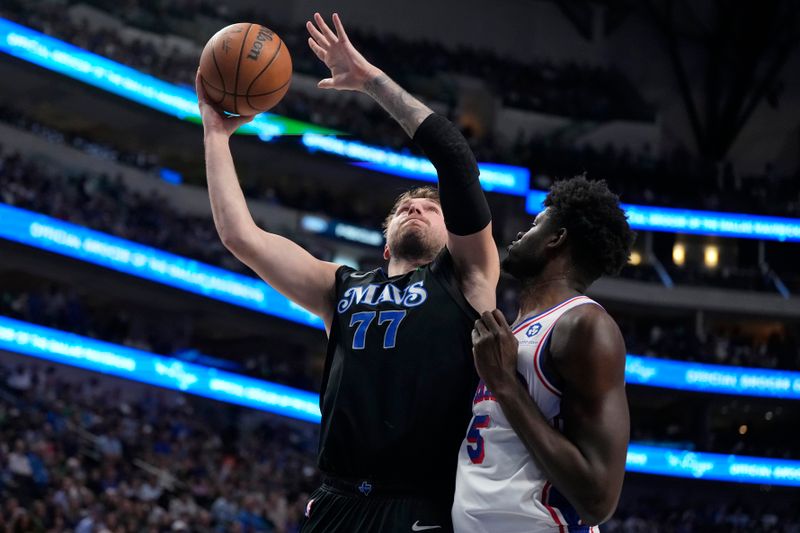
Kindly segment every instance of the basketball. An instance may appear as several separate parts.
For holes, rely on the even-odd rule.
[[[248,23],[236,23],[223,28],[209,40],[202,51],[199,68],[202,85],[210,102],[233,114],[249,116],[269,110],[281,100],[289,88],[292,72],[292,63],[290,54],[281,38],[271,30],[258,24]]]

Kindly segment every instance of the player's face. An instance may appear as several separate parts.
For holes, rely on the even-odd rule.
[[[529,279],[541,273],[547,261],[546,246],[554,236],[555,224],[549,215],[548,208],[537,215],[530,229],[526,232],[519,232],[516,237],[508,247],[508,254],[501,263],[502,270],[518,279]]]
[[[432,259],[445,246],[447,238],[447,232],[440,205],[435,201],[424,198],[410,198],[399,205],[392,220],[387,229],[387,244],[390,257],[416,260],[421,259]]]

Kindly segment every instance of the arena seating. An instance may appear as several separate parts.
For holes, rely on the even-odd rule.
[[[155,195],[144,195],[128,190],[120,180],[93,172],[68,172],[68,179],[54,179],[64,169],[46,167],[17,153],[1,154],[0,169],[8,186],[0,194],[3,202],[46,214],[229,269],[247,273],[247,269],[221,246],[209,219],[182,215],[165,207],[165,200]],[[301,210],[335,215],[377,228],[385,215],[382,205],[375,205],[370,212],[353,211],[354,204],[344,191],[337,194],[335,188],[298,189],[294,183],[291,188],[270,187],[265,193],[270,201]],[[744,266],[711,271],[698,264],[669,269],[676,283],[692,285],[708,285],[770,292],[775,291],[763,272],[756,268]],[[68,143],[115,158],[123,163],[152,160],[144,154],[122,154],[110,147],[102,147],[79,137],[70,141],[70,137],[38,124],[23,121],[26,126],[53,141]],[[335,245],[316,239],[298,238],[317,257],[330,260],[335,252]],[[622,272],[625,277],[657,282],[658,278],[649,265],[630,265]],[[380,250],[375,249],[369,264],[381,264]],[[126,210],[116,209],[116,201],[125,198]],[[265,228],[271,227],[268,221],[262,221]]]
[[[194,531],[205,533],[224,531],[295,532],[309,494],[319,481],[314,462],[316,435],[314,427],[286,423],[267,414],[247,421],[243,410],[199,398],[154,390],[79,371],[32,363],[3,364],[0,368],[0,498],[0,525],[9,531],[104,531],[125,532],[152,531]],[[736,496],[711,483],[700,495],[676,490],[668,498],[654,493],[653,480],[635,476],[627,481],[618,513],[600,529],[605,533],[635,533],[653,531],[789,533],[800,530],[799,512],[788,505],[792,495],[785,493],[755,498]]]
[[[690,471],[704,453],[737,454],[739,483],[635,473],[630,456],[622,497],[615,515],[599,529],[603,533],[700,532],[800,533],[797,486],[755,485],[746,470],[749,459],[800,461],[800,442],[793,432],[800,418],[788,387],[772,398],[767,394],[788,383],[800,368],[800,324],[797,304],[796,243],[651,232],[639,234],[634,260],[598,299],[620,327],[629,354],[648,372],[678,362],[680,378],[688,383],[687,363],[719,365],[698,390],[634,382],[627,368],[632,446],[653,446]],[[318,426],[286,417],[132,381],[0,350],[0,530],[50,532],[297,532],[309,497],[322,478],[316,464]],[[145,108],[3,54],[0,63],[35,80],[58,81],[58,92],[96,96],[110,115],[94,121],[54,100],[26,108],[0,93],[0,207],[15,206],[251,277],[256,276],[222,246],[208,211],[199,126]],[[91,339],[172,358],[178,365],[210,367],[242,381],[254,378],[318,393],[323,371],[326,338],[323,329],[111,268],[12,239],[0,239],[0,319],[41,326]],[[523,166],[531,170],[531,188],[546,190],[556,179],[586,172],[590,178],[605,179],[626,203],[800,218],[799,169],[782,176],[766,160],[761,170],[744,173],[725,160],[711,164],[683,151],[642,143],[637,150],[575,143],[569,131],[543,136],[510,131],[504,138],[461,125],[479,160]],[[621,120],[656,126],[656,111],[620,72],[541,57],[524,65],[483,48],[451,50],[437,44],[355,30],[349,36],[404,85],[458,121],[457,84],[465,78],[482,80],[502,111],[559,119],[573,129]],[[264,144],[254,137],[236,136],[232,142],[241,182],[261,227],[286,235],[323,260],[358,263],[365,270],[384,264],[381,248],[303,229],[302,220],[322,217],[378,231],[392,195],[412,182],[351,166],[342,159],[308,151],[298,139],[283,137]],[[177,85],[192,87],[201,43],[194,28],[265,18],[264,9],[240,10],[231,3],[206,0],[46,1],[3,0],[0,15]],[[420,152],[379,107],[349,94],[307,90],[325,71],[306,47],[304,28],[283,27],[278,19],[274,27],[292,50],[295,70],[307,86],[290,92],[273,112],[349,133],[352,139],[406,153]],[[498,248],[529,221],[521,196],[488,194]],[[168,151],[113,126],[116,107],[178,133],[182,142],[160,135]],[[505,277],[499,284],[497,305],[510,321],[516,316],[519,287]],[[95,10],[126,29],[126,38],[70,15],[79,10]],[[714,389],[712,380],[739,379],[750,369],[756,384],[748,391]],[[719,266],[709,268],[697,252],[710,243],[720,248]],[[672,256],[676,242],[690,243],[698,254],[681,264]],[[189,46],[160,47],[137,32],[164,36]],[[260,154],[286,157],[280,172],[261,164]],[[175,164],[183,184],[160,181],[160,171]],[[683,294],[684,300],[641,299],[637,294]],[[295,174],[284,169],[296,162],[305,163]],[[794,465],[785,479],[797,481]]]
[[[556,137],[540,138],[518,134],[512,143],[501,143],[490,136],[478,139],[467,128],[466,132],[479,159],[528,166],[544,186],[555,177],[569,176],[588,171],[592,177],[605,179],[627,202],[715,210],[794,216],[800,215],[800,199],[793,185],[799,176],[776,176],[771,164],[760,173],[748,174],[736,173],[730,165],[721,166],[695,159],[682,150],[656,156],[648,145],[637,153],[611,148],[600,150],[587,146],[577,147]],[[122,42],[114,32],[99,30],[93,32],[87,27],[71,23],[63,4],[45,4],[37,10],[15,10],[11,2],[0,13],[100,54],[174,82],[189,85],[193,83],[198,56],[175,50],[162,51],[146,41]],[[391,123],[377,106],[367,107],[353,105],[351,97],[343,95],[336,99],[313,98],[299,91],[291,91],[274,112],[346,131],[375,144],[399,148],[414,149],[402,131]],[[597,80],[620,78],[610,71],[605,77],[592,70],[582,73],[576,68],[567,66],[563,82],[555,75],[556,88],[548,88],[541,93],[566,96],[568,103],[554,105],[558,109],[580,109],[580,98],[586,100],[588,107],[606,99],[597,97],[597,92],[607,85]],[[511,91],[517,94],[538,93],[530,90],[532,76],[539,76],[544,69],[535,66],[518,71],[484,53],[475,52],[474,63],[504,72],[509,71],[527,89]],[[284,36],[295,43],[297,68],[321,75],[315,58],[305,48],[304,40],[299,33]],[[630,91],[621,90],[616,82],[609,82],[608,94],[620,98],[624,108],[631,109]],[[390,49],[395,53],[401,44],[394,40],[385,46],[365,35],[365,41],[377,50]],[[581,78],[592,82],[576,92],[558,90],[559,82],[578,88]],[[429,45],[422,45],[422,51],[414,53],[409,57],[434,58]],[[134,16],[132,20],[162,23],[166,20],[152,14],[146,17]],[[449,57],[431,60],[434,64],[461,65]],[[148,11],[149,3],[138,3],[127,13]],[[423,74],[437,69],[420,67]],[[166,12],[173,13],[181,10],[162,7]],[[463,50],[453,55],[463,59]],[[576,103],[575,94],[583,94]]]
[[[209,401],[136,387],[108,378],[91,377],[82,371],[64,380],[62,369],[22,363],[13,368],[3,366],[0,390],[1,443],[0,454],[0,524],[6,531],[196,531],[200,532],[235,531],[293,532],[304,510],[306,497],[320,481],[314,464],[315,428],[289,425],[271,416],[252,421],[246,432],[235,422],[243,416],[242,411]]]

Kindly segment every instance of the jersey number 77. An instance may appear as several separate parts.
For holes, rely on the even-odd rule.
[[[366,335],[369,328],[377,314],[378,318],[378,326],[388,323],[384,336],[383,345],[383,349],[391,349],[395,347],[397,334],[400,325],[406,314],[407,310],[384,310],[379,313],[372,311],[357,312],[352,314],[349,326],[351,327],[355,326],[356,330],[353,337],[352,349],[357,350],[364,350],[366,343]]]

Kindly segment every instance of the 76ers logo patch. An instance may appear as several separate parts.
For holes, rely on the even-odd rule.
[[[530,338],[535,336],[540,332],[541,328],[542,328],[541,323],[537,322],[529,327],[526,331],[525,335]]]

